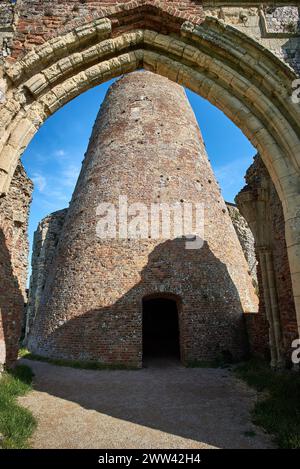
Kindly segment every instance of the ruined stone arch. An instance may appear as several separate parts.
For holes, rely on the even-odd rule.
[[[119,75],[143,68],[164,76],[185,86],[211,102],[226,114],[243,132],[260,153],[275,185],[282,203],[285,217],[287,242],[298,322],[300,331],[300,213],[299,175],[300,155],[300,108],[291,101],[292,82],[297,76],[292,70],[261,45],[238,30],[212,17],[200,18],[182,13],[173,8],[163,6],[163,2],[156,1],[151,3],[142,1],[142,8],[138,9],[135,2],[105,10],[96,18],[86,18],[82,25],[72,25],[14,62],[6,63],[3,72],[2,85],[5,89],[7,100],[1,105],[0,120],[0,192],[3,196],[8,190],[18,159],[38,129],[47,118],[69,101],[89,89]]]

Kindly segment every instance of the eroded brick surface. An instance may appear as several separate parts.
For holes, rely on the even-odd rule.
[[[25,335],[27,336],[31,328],[34,321],[45,285],[47,277],[59,239],[67,212],[67,208],[53,213],[41,220],[34,235],[32,250],[32,259],[31,263],[32,269],[29,288],[28,301],[26,311],[26,328]]]
[[[15,5],[5,0],[0,0],[0,41],[2,45],[2,56],[18,58],[36,46],[42,44],[51,37],[55,37],[80,25],[99,17],[111,16],[113,20],[113,27],[122,30],[141,28],[147,28],[162,32],[178,32],[180,25],[185,19],[197,23],[202,23],[206,16],[214,16],[240,29],[246,34],[253,37],[299,72],[300,68],[299,51],[299,7],[289,5],[277,7],[269,6],[270,1],[265,3],[254,2],[252,7],[246,2],[220,2],[217,7],[215,2],[190,0],[181,1],[175,0],[156,0],[151,2],[144,0],[124,0],[120,2],[116,0],[63,0],[59,2],[52,0],[45,1],[33,0],[18,0]],[[179,20],[174,20],[175,15]]]
[[[246,180],[247,184],[237,197],[238,204],[241,208],[244,215],[249,216],[254,228],[258,266],[258,279],[260,298],[259,315],[249,315],[247,319],[249,336],[253,351],[263,354],[269,353],[269,328],[278,331],[279,343],[276,347],[278,356],[282,355],[286,361],[290,361],[292,352],[291,345],[293,340],[298,337],[297,322],[293,297],[290,269],[288,259],[285,236],[284,219],[282,205],[277,193],[264,164],[258,154],[246,174]],[[262,264],[262,254],[268,253],[269,265]],[[249,198],[249,210],[243,210],[245,205],[244,198],[245,194]],[[278,324],[276,324],[276,310],[278,310]],[[265,280],[262,279],[265,273]]]
[[[21,162],[17,166],[8,195],[0,201],[0,289],[0,363],[12,364],[16,359],[24,310],[24,303],[27,299],[26,290],[26,285],[28,262],[28,255],[29,247],[27,234],[28,224],[29,208],[33,186],[26,174]]]

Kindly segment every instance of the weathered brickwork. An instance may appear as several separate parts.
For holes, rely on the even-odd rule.
[[[53,213],[43,219],[39,224],[34,236],[32,251],[32,259],[31,263],[32,267],[32,271],[30,281],[28,300],[26,311],[26,319],[25,342],[33,323],[35,320],[41,298],[45,285],[49,269],[51,265],[65,218],[67,213],[67,208]]]
[[[11,44],[12,48],[12,56],[15,57],[22,55],[36,45],[42,44],[51,37],[63,31],[68,31],[75,27],[93,19],[106,16],[112,13],[115,15],[115,23],[125,30],[150,25],[163,30],[163,23],[162,18],[158,17],[155,6],[162,6],[166,12],[166,18],[168,12],[173,13],[177,8],[183,18],[193,20],[197,22],[204,17],[201,3],[193,0],[187,1],[172,0],[147,2],[143,0],[141,1],[124,0],[123,2],[102,0],[89,0],[81,2],[77,0],[53,1],[42,2],[38,0],[21,0],[15,8],[18,12],[15,24],[16,31]],[[149,10],[153,5],[152,11],[152,15],[145,20],[145,7]],[[130,7],[135,9],[132,13],[127,14]],[[178,30],[179,25],[173,27]]]
[[[259,314],[254,317],[248,316],[248,328],[253,351],[264,353],[269,349],[269,342],[271,341],[272,360],[274,366],[282,366],[286,361],[290,361],[292,351],[291,346],[292,342],[297,336],[297,323],[292,291],[291,278],[285,238],[284,220],[282,206],[273,183],[260,157],[256,156],[252,165],[248,170],[246,176],[247,185],[237,197],[237,203],[242,213],[248,221],[255,235],[257,258],[259,262],[258,277],[259,282],[260,300]]]
[[[249,267],[249,272],[252,278],[254,287],[257,288],[257,261],[255,251],[255,243],[253,235],[251,230],[248,224],[244,218],[239,211],[238,207],[234,204],[226,202],[227,208],[234,227]]]
[[[23,296],[24,300],[27,298],[26,289],[28,261],[28,254],[29,250],[27,234],[28,228],[29,209],[33,190],[33,184],[26,174],[25,169],[20,161],[13,177],[8,196],[1,200],[1,209],[0,222],[6,241],[8,249],[11,253],[11,258],[14,274],[18,281],[19,286]]]
[[[13,59],[19,57],[36,45],[40,45],[50,38],[67,31],[94,18],[104,17],[113,13],[115,17],[115,24],[124,29],[145,27],[164,32],[164,24],[175,11],[180,14],[182,18],[197,23],[202,22],[206,16],[214,16],[240,29],[248,35],[253,36],[283,60],[286,61],[298,71],[300,70],[299,45],[299,8],[295,6],[276,7],[267,5],[271,2],[252,2],[253,6],[249,8],[249,2],[216,2],[188,0],[183,1],[173,0],[164,1],[126,0],[122,2],[110,0],[68,0],[57,2],[53,0],[44,1],[34,0],[19,0],[14,6],[9,0],[0,1],[0,13],[2,18],[0,25],[0,37],[2,28],[2,51],[4,56],[12,55]],[[145,16],[145,11],[152,7],[152,15]],[[179,24],[174,23],[174,30],[178,32]],[[135,10],[129,14],[127,10],[131,8]],[[161,19],[163,10],[166,19]],[[160,13],[155,9],[160,7]]]
[[[0,77],[0,196],[6,196],[19,157],[43,122],[66,103],[87,90],[110,79],[141,68],[155,72],[189,88],[220,108],[244,133],[260,153],[274,183],[284,209],[285,228],[299,332],[300,328],[300,218],[299,214],[300,116],[299,106],[291,99],[292,84],[299,74],[299,33],[292,30],[290,23],[296,24],[297,12],[293,1],[282,2],[276,9],[273,1],[257,2],[192,0],[183,2],[154,0],[94,1],[86,0],[84,15],[77,13],[82,8],[80,0],[69,16],[73,2],[48,0],[44,2],[18,0],[15,6],[0,0],[4,20],[0,28],[0,40],[2,55]],[[51,15],[57,7],[60,14]],[[46,12],[45,6],[53,8]]]
[[[42,355],[72,359],[98,360],[105,363],[122,363],[141,367],[142,355],[142,298],[148,295],[174,295],[181,304],[179,313],[181,352],[183,362],[212,359],[223,352],[229,352],[236,358],[241,358],[246,348],[243,314],[257,310],[257,298],[251,283],[247,264],[208,160],[198,126],[183,89],[179,86],[148,72],[140,72],[125,76],[111,87],[98,115],[79,179],[67,215],[33,328],[29,336],[28,343],[31,350]],[[101,201],[118,205],[120,194],[128,196],[128,203],[143,203],[150,209],[150,203],[180,203],[186,202],[203,203],[205,208],[205,245],[200,249],[185,249],[185,240],[175,238],[158,240],[146,233],[146,239],[100,239],[96,237],[97,207]]]
[[[11,364],[15,361],[18,347],[18,342],[20,337],[22,320],[24,312],[24,304],[27,300],[26,287],[29,248],[27,235],[29,208],[33,186],[26,174],[21,162],[18,165],[11,184],[9,193],[5,198],[0,200],[0,241],[1,245],[0,250],[0,310],[1,314],[0,319],[0,364],[4,363]]]
[[[47,276],[53,260],[55,252],[62,230],[68,209],[64,209],[51,213],[40,222],[34,236],[34,240],[32,250],[32,269],[26,313],[26,338],[33,325],[46,282]],[[227,208],[232,222],[241,245],[243,252],[248,263],[249,271],[252,277],[254,287],[257,288],[257,262],[255,253],[254,238],[252,233],[246,221],[240,213],[236,205],[226,202]],[[260,351],[260,346],[254,349]]]

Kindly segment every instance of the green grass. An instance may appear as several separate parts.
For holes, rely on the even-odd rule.
[[[53,359],[34,354],[22,347],[19,352],[19,358],[25,358],[29,360],[45,362],[53,365],[70,367],[79,369],[102,370],[137,370],[137,367],[131,367],[121,364],[105,364],[95,361],[77,361],[61,359]]]
[[[255,437],[256,435],[257,434],[253,431],[252,430],[248,431],[245,431],[244,434],[246,437]]]
[[[32,433],[36,426],[36,421],[30,411],[20,406],[17,402],[17,397],[24,395],[32,389],[31,385],[33,374],[30,368],[21,364],[14,369],[3,373],[0,378],[0,432],[2,436],[0,444],[0,448],[11,449],[22,449],[28,447],[28,441]]]
[[[300,377],[299,373],[290,371],[276,372],[271,370],[267,363],[255,360],[251,360],[235,368],[237,376],[245,381],[251,386],[263,394],[256,404],[252,412],[253,422],[262,427],[269,433],[274,435],[276,443],[281,448],[300,449]]]

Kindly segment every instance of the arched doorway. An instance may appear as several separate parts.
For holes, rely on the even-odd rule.
[[[155,295],[149,297],[145,297],[142,304],[143,312],[143,364],[146,366],[154,360],[166,360],[179,361],[180,357],[180,342],[179,319],[179,313],[178,302],[176,298],[171,296]]]

